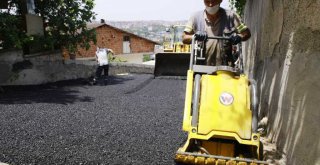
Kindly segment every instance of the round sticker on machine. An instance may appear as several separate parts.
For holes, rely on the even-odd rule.
[[[224,92],[220,95],[220,99],[219,97],[221,103],[223,103],[221,104],[228,106],[226,105],[231,105],[232,104],[234,100],[233,96],[229,93],[225,92]]]

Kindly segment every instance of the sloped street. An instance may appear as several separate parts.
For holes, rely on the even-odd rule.
[[[187,136],[181,130],[184,100],[185,86],[185,80],[153,79],[152,75],[135,74],[111,76],[107,85],[90,86],[84,81],[70,81],[44,85],[40,86],[6,87],[0,95],[0,162],[11,164],[135,164],[139,165],[144,164],[172,164],[175,152]]]

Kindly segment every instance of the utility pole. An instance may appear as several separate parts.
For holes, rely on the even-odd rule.
[[[35,5],[34,0],[20,0],[21,7],[23,20],[24,20],[24,28],[26,32],[27,35],[35,35],[42,36],[44,35],[43,18],[35,14]],[[28,45],[28,47],[24,49],[24,53],[26,54],[33,53],[40,51],[41,47],[38,46],[41,44],[35,44],[33,45]]]

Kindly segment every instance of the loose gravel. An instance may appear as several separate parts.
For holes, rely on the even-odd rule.
[[[127,75],[109,77],[108,85],[89,86],[84,80],[62,82],[38,86],[4,87],[0,95],[0,162],[11,164],[123,164],[145,165],[158,164],[168,165],[174,164],[173,159],[176,151],[186,139],[186,134],[181,130],[182,126],[183,108],[186,82],[183,80],[155,79],[150,75],[131,74]]]

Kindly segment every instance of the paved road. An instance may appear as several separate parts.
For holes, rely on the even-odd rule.
[[[175,152],[187,135],[181,131],[185,81],[181,80],[152,79],[152,75],[125,75],[110,77],[108,86],[90,86],[81,81],[73,82],[66,82],[42,86],[4,88],[5,92],[0,94],[0,162],[12,164],[138,164],[159,164],[168,165],[173,164],[173,157]]]

